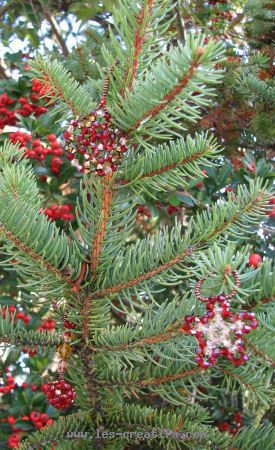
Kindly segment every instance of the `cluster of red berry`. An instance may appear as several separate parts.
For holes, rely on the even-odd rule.
[[[39,97],[35,94],[31,94],[29,101],[26,97],[20,97],[17,101],[9,97],[6,92],[0,95],[0,129],[3,129],[6,125],[13,126],[18,123],[18,119],[16,115],[17,114],[24,116],[28,116],[32,114],[37,118],[48,111],[46,107],[32,103],[30,100],[37,101]],[[13,107],[19,102],[20,107]]]
[[[72,211],[73,207],[72,205],[68,204],[60,205],[54,204],[50,207],[45,209],[43,212],[51,221],[54,221],[58,219],[61,220],[69,221],[74,219],[74,215]]]
[[[9,98],[7,94],[5,93],[4,93],[0,95],[0,129],[2,129],[7,125],[8,125],[12,126],[16,124],[17,120],[17,119],[14,112],[8,108],[16,102],[13,99]]]
[[[142,231],[150,231],[151,229],[150,218],[151,220],[152,214],[147,206],[145,206],[139,205],[137,208],[137,212],[136,221],[137,225],[141,228]]]
[[[9,134],[9,138],[14,144],[19,143],[25,154],[29,159],[35,159],[39,161],[43,161],[47,155],[53,155],[51,163],[51,170],[58,175],[62,161],[59,157],[60,156],[64,155],[64,151],[61,146],[61,145],[57,140],[56,136],[53,134],[48,135],[47,139],[49,143],[46,147],[39,138],[33,140],[31,135],[24,133],[20,131],[16,131]]]
[[[117,166],[121,164],[122,157],[127,151],[125,135],[118,129],[112,127],[110,114],[104,109],[99,108],[86,116],[72,121],[69,129],[63,133],[64,137],[67,142],[68,158],[75,167],[80,171],[94,171],[99,176],[104,176],[117,170]]]
[[[235,413],[230,421],[223,421],[221,422],[217,425],[219,430],[222,432],[227,432],[234,435],[237,433],[242,426],[243,424],[243,420],[240,412],[236,412],[238,413]]]
[[[25,433],[24,429],[21,429],[15,425],[17,421],[26,421],[31,422],[36,429],[40,429],[44,427],[52,424],[53,422],[46,413],[41,413],[37,411],[31,411],[30,416],[27,415],[17,418],[11,415],[6,418],[2,418],[2,423],[7,422],[11,427],[12,433],[8,439],[8,448],[11,449],[18,448],[20,443],[20,432]]]
[[[51,331],[55,329],[55,321],[51,319],[44,319],[43,321],[42,319],[42,324],[36,329],[39,331]]]
[[[47,113],[48,109],[44,106],[40,106],[33,103],[29,102],[27,98],[23,97],[19,97],[18,101],[21,105],[21,107],[14,110],[14,112],[23,116],[28,116],[32,114],[33,113],[36,118],[40,117],[43,114]],[[38,98],[35,94],[31,94],[30,97],[31,100],[36,101],[38,100]]]
[[[233,17],[231,13],[228,11],[216,11],[215,14],[216,17],[215,18],[211,18],[211,20],[214,24],[215,22],[217,23],[222,19],[230,21],[232,21]]]
[[[45,84],[41,83],[38,79],[34,79],[33,81],[32,79],[32,91],[38,95],[38,97],[43,97],[46,102],[50,101],[50,100],[53,95],[50,88]],[[55,103],[51,102],[51,106]],[[32,97],[36,94],[32,94],[31,97]]]
[[[216,5],[217,3],[226,4],[227,2],[227,0],[208,0],[208,4],[211,5]]]
[[[15,388],[16,384],[14,381],[14,377],[9,374],[8,373],[5,380],[6,384],[2,386],[0,386],[0,393],[6,394],[7,393],[11,391]]]
[[[20,320],[22,320],[26,325],[30,323],[31,317],[26,314],[22,311],[17,311],[15,315],[15,319]],[[10,316],[14,316],[13,315],[16,310],[16,306],[14,305],[12,305],[7,307],[5,306],[2,307],[2,317],[5,318],[8,310]]]
[[[180,212],[181,206],[174,206],[171,204],[170,203],[167,207],[167,212],[169,215],[177,213],[179,210]]]

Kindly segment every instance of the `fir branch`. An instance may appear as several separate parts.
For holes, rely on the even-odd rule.
[[[155,378],[147,380],[142,380],[139,384],[142,386],[149,386],[165,384],[173,381],[192,376],[192,375],[197,374],[201,371],[201,367],[195,367],[194,369],[188,370],[183,371],[178,373],[164,376],[163,377]]]
[[[38,54],[35,60],[31,61],[30,64],[34,74],[44,85],[45,89],[45,96],[50,96],[52,99],[57,101],[55,108],[59,108],[63,113],[71,111],[75,117],[80,114],[84,114],[92,111],[94,104],[89,93],[75,80],[59,61],[49,58],[45,60],[43,56]]]
[[[159,104],[154,106],[148,110],[129,128],[126,131],[127,134],[130,134],[140,126],[142,122],[149,118],[153,118],[163,109],[177,97],[183,89],[187,86],[188,82],[192,79],[194,72],[198,66],[198,61],[194,60],[191,64],[188,70],[188,73],[181,78],[176,84],[163,98]]]
[[[240,449],[267,450],[271,450],[274,448],[275,434],[275,429],[273,424],[270,423],[266,425],[262,424],[257,427],[254,425],[246,426],[242,427],[240,431],[232,439],[231,445],[229,450]]]
[[[115,379],[111,381],[107,380],[97,379],[98,384],[105,387],[110,386],[114,387],[119,386],[130,386],[134,387],[134,386],[142,388],[143,387],[157,386],[168,383],[185,378],[187,378],[197,374],[203,370],[197,366],[195,368],[188,370],[184,370],[180,372],[168,375],[161,377],[145,379],[125,380],[124,378],[122,381]]]
[[[19,450],[28,450],[40,448],[47,449],[51,446],[56,442],[60,443],[67,442],[67,443],[72,440],[67,437],[67,433],[74,432],[79,432],[87,430],[91,428],[89,417],[89,413],[82,413],[78,412],[64,417],[59,417],[59,419],[53,422],[53,424],[39,430],[35,432],[28,436],[27,440],[25,440],[19,445]]]
[[[142,79],[136,79],[133,86],[133,92],[126,91],[124,99],[120,96],[116,103],[110,104],[110,109],[113,119],[119,128],[129,134],[133,143],[143,144],[148,138],[161,139],[174,135],[180,136],[184,130],[183,121],[196,122],[200,116],[201,107],[210,104],[210,98],[213,94],[213,90],[209,85],[219,82],[221,75],[220,70],[214,70],[215,65],[222,52],[222,45],[209,42],[204,48],[203,43],[204,38],[201,34],[195,38],[189,35],[186,40],[185,47],[171,48],[168,53],[159,58]]]
[[[155,198],[160,191],[165,191],[186,185],[191,177],[203,176],[199,165],[214,166],[212,160],[217,157],[220,149],[212,135],[195,133],[194,138],[189,135],[185,138],[178,139],[167,144],[155,146],[154,148],[147,148],[141,153],[139,150],[138,156],[134,151],[129,153],[121,168],[123,180],[123,185],[127,188],[127,182],[129,182],[129,187],[136,192],[149,195]]]
[[[124,97],[125,95],[125,90],[127,87],[131,93],[133,87],[133,82],[135,78],[137,73],[137,69],[139,62],[139,58],[145,38],[149,20],[150,18],[154,0],[143,0],[141,9],[139,17],[137,20],[137,28],[135,32],[132,50],[130,58],[130,64],[127,66],[125,76],[124,83],[123,87],[121,91],[121,96]]]
[[[110,214],[112,200],[113,198],[113,186],[112,173],[106,176],[103,182],[103,186],[102,190],[101,201],[100,218],[97,225],[97,229],[92,245],[92,249],[90,269],[93,278],[95,276],[99,263],[99,259],[105,236],[106,229]],[[82,327],[83,331],[83,335],[86,340],[89,336],[88,321],[89,319],[90,301],[89,297],[85,297],[83,305],[83,314],[82,312],[84,318]]]
[[[247,382],[239,375],[238,375],[235,373],[224,368],[225,367],[220,367],[220,370],[226,375],[238,381],[238,383],[244,386],[251,391],[256,392],[257,390],[257,388],[253,385]]]
[[[90,269],[93,275],[94,275],[97,269],[99,262],[99,258],[105,235],[107,223],[109,219],[112,200],[113,198],[113,182],[111,182],[112,176],[110,173],[105,178],[103,182],[103,187],[101,197],[101,204],[100,219],[97,226],[97,231],[94,238],[92,245],[91,265]]]
[[[226,232],[234,232],[242,219],[248,218],[251,214],[259,219],[266,214],[263,205],[266,204],[268,197],[258,184],[257,188],[251,183],[251,191],[245,193],[240,187],[235,203],[229,200],[228,205],[228,209],[220,204],[213,211],[217,220],[215,230],[209,229],[209,224],[214,221],[207,215],[199,215],[191,221],[185,235],[187,239],[193,233],[190,246],[184,245],[184,241],[180,236],[180,228],[174,230],[172,234],[179,237],[175,238],[180,243],[179,248],[185,247],[185,249],[163,263],[163,258],[158,255],[152,256],[146,270],[138,274],[135,268],[131,266],[131,270],[127,271],[122,282],[110,286],[99,290],[92,294],[91,298],[101,298],[112,295],[135,286],[164,272],[176,265],[191,254],[209,245],[215,239]],[[170,256],[176,253],[177,249],[173,248],[175,243],[169,242],[169,237],[165,233],[156,238],[156,242],[165,241],[169,246],[170,252]],[[146,239],[142,246],[139,242],[136,244],[138,253],[142,250],[142,254],[149,254],[152,250],[152,242],[148,242],[148,249]],[[132,260],[135,253],[134,248],[129,248]],[[137,256],[137,262],[142,255]],[[137,270],[140,271],[140,261]],[[122,273],[120,269],[120,280],[122,277]],[[116,265],[118,265],[118,261],[116,256]],[[111,263],[110,268],[115,269]],[[102,285],[100,278],[98,282]],[[112,273],[113,277],[116,273]],[[194,231],[194,224],[196,224]]]
[[[67,275],[65,275],[49,262],[45,261],[43,257],[35,252],[28,246],[22,242],[8,230],[2,225],[0,223],[0,235],[1,235],[14,244],[14,246],[20,250],[24,254],[28,255],[32,259],[37,262],[39,262],[40,266],[44,267],[45,270],[53,275],[65,284],[66,284],[72,287],[74,286],[74,284]]]
[[[271,364],[272,367],[275,367],[275,361],[264,352],[261,350],[247,338],[244,337],[243,339],[247,345],[252,351],[256,356],[258,356],[265,361],[266,361]]]
[[[108,428],[114,427],[123,429],[146,432],[151,432],[160,433],[156,437],[159,444],[165,445],[165,448],[173,449],[185,447],[197,448],[198,444],[204,448],[213,448],[214,443],[218,445],[220,449],[227,448],[228,438],[215,430],[211,429],[209,425],[201,424],[199,421],[203,420],[201,415],[202,411],[193,405],[186,405],[170,410],[162,408],[155,408],[130,404],[123,404],[116,413],[109,416],[108,424]],[[133,442],[137,442],[140,440],[134,437]],[[156,441],[153,437],[149,441]],[[188,433],[189,437],[184,433]]]

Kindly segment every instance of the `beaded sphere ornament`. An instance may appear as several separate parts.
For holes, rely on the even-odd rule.
[[[257,327],[258,323],[255,317],[255,313],[247,312],[234,313],[230,311],[230,304],[229,300],[236,295],[236,289],[227,295],[223,293],[217,296],[203,297],[201,294],[201,289],[204,279],[200,279],[197,284],[195,290],[196,297],[201,301],[205,303],[207,312],[204,316],[198,317],[191,315],[185,317],[185,322],[180,329],[192,335],[197,339],[199,347],[197,348],[195,360],[201,368],[207,369],[215,364],[218,357],[223,357],[232,362],[235,366],[239,366],[247,361],[249,358],[245,351],[245,345],[242,336],[248,333]],[[233,271],[236,287],[240,286],[240,280],[237,271]]]
[[[83,117],[78,117],[72,121],[70,127],[63,133],[67,146],[68,158],[71,162],[79,171],[88,173],[94,171],[98,176],[102,177],[115,172],[122,161],[123,156],[127,151],[126,142],[126,134],[117,128],[114,128],[111,122],[111,117],[109,113],[106,109],[106,98],[109,86],[109,75],[105,80],[102,97],[95,110]]]
[[[72,349],[69,343],[71,340],[71,333],[67,330],[76,328],[76,324],[68,321],[66,313],[64,313],[62,319],[63,317],[63,325],[66,330],[62,335],[63,339],[63,343],[58,346],[57,352],[59,357],[58,368],[59,376],[58,381],[51,382],[44,386],[43,390],[49,403],[59,410],[66,409],[72,405],[76,396],[75,392],[71,385],[64,379],[64,374],[67,368],[67,361],[71,354]]]

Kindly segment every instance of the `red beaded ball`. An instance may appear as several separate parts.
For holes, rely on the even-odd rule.
[[[100,176],[104,176],[115,171],[120,164],[124,154],[127,151],[125,134],[118,129],[114,129],[111,120],[110,114],[104,108],[99,108],[86,116],[72,121],[70,128],[63,133],[64,138],[67,142],[68,159],[70,160],[72,165],[76,167],[79,171],[93,171]]]
[[[49,383],[45,386],[44,391],[46,395],[47,401],[57,409],[60,410],[65,409],[72,405],[76,396],[75,392],[71,385],[67,382],[63,380],[53,382]]]

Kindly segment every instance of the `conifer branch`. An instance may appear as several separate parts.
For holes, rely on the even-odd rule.
[[[209,151],[211,149],[207,148],[203,151],[199,152],[198,153],[182,159],[181,161],[163,167],[157,170],[154,170],[148,173],[142,175],[141,179],[153,177],[169,171],[178,167],[189,163],[198,159],[205,154],[205,152]]]
[[[254,344],[248,339],[244,337],[243,339],[247,345],[252,351],[256,356],[258,356],[265,361],[269,362],[273,368],[274,366],[275,368],[275,361],[264,352],[261,350]]]
[[[151,14],[152,9],[154,0],[143,0],[139,18],[137,20],[137,28],[135,32],[132,50],[132,58],[130,58],[130,64],[127,66],[125,76],[124,83],[123,87],[121,91],[121,96],[124,97],[125,95],[125,90],[128,88],[131,93],[133,86],[133,81],[136,76],[138,64],[139,64],[139,58],[146,35],[146,31]]]
[[[43,56],[38,54],[36,60],[29,62],[35,75],[44,85],[45,97],[53,97],[50,101],[54,100],[58,101],[55,107],[59,109],[63,112],[71,111],[74,116],[92,111],[94,104],[89,94],[71,75],[67,69],[66,70],[59,61],[49,58],[45,60]]]
[[[90,268],[91,273],[93,278],[96,274],[96,271],[98,267],[100,255],[105,236],[106,228],[109,219],[111,207],[113,196],[113,187],[112,174],[110,174],[102,181],[104,184],[102,191],[101,200],[101,204],[100,219],[97,225],[97,231],[94,238],[92,245],[92,250]],[[85,297],[83,305],[83,315],[84,319],[82,329],[83,327],[83,335],[86,340],[89,336],[88,323],[89,317],[90,301],[89,297]]]
[[[194,60],[190,66],[187,74],[183,76],[183,78],[179,80],[175,86],[165,95],[158,105],[154,106],[145,112],[130,128],[126,130],[126,133],[129,134],[136,130],[141,124],[143,122],[150,118],[150,120],[167,107],[167,105],[173,101],[187,85],[192,78],[195,71],[198,66],[198,61]]]
[[[233,378],[239,382],[240,384],[244,386],[248,389],[254,392],[258,391],[257,390],[257,388],[251,384],[242,379],[240,376],[235,373],[232,372],[227,369],[223,368],[225,367],[220,367],[220,369],[224,374],[229,376],[229,377]]]
[[[200,372],[202,368],[198,367],[193,368],[195,369],[187,370],[183,371],[175,374],[169,375],[163,377],[155,378],[147,380],[142,380],[139,384],[142,386],[149,386],[165,384],[170,382],[173,381],[187,377],[189,377]]]
[[[4,236],[7,240],[11,242],[23,253],[27,255],[35,261],[39,262],[40,265],[47,271],[63,282],[71,287],[75,286],[73,282],[67,275],[65,275],[54,266],[50,263],[44,260],[42,256],[36,253],[29,247],[22,242],[8,230],[4,226],[0,224],[0,235]]]
[[[55,421],[50,425],[35,432],[28,436],[28,439],[20,443],[19,450],[28,450],[36,448],[48,448],[56,442],[60,445],[65,442],[68,446],[69,440],[66,433],[73,432],[77,432],[84,431],[91,428],[90,424],[89,413],[78,412],[64,417],[59,417],[59,419]]]
[[[221,225],[213,231],[202,238],[199,235],[195,244],[188,247],[181,253],[172,258],[166,262],[155,267],[139,275],[134,278],[130,278],[131,274],[130,273],[128,279],[116,285],[115,285],[101,289],[92,294],[91,298],[102,298],[106,296],[112,295],[124,290],[128,289],[145,281],[167,270],[182,261],[186,257],[205,246],[209,244],[213,238],[217,237],[230,229],[230,227],[237,223],[241,216],[251,213],[255,209],[261,208],[263,200],[260,196],[253,196],[247,203],[239,205],[238,209],[237,204],[233,211],[227,219],[224,217]],[[266,196],[266,193],[260,191],[258,195]],[[242,203],[244,201],[247,199],[242,199]],[[241,190],[239,195],[241,198]]]

